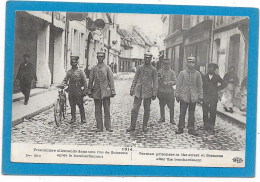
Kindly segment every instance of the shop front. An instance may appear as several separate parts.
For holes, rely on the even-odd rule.
[[[175,71],[177,74],[181,71],[183,70],[183,55],[184,51],[183,44],[184,39],[182,30],[180,30],[172,34],[165,38],[166,48],[166,56],[171,62],[171,69]]]
[[[207,70],[207,66],[210,61],[210,56],[211,50],[210,52],[211,46],[210,48],[211,43],[212,25],[212,20],[207,20],[198,24],[185,32],[184,51],[183,67],[186,68],[187,58],[188,57],[193,55],[196,59],[196,69],[202,73],[205,74]]]

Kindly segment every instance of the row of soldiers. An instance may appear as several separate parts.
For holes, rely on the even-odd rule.
[[[195,111],[196,103],[202,103],[203,109],[203,116],[204,126],[206,130],[213,134],[216,117],[216,111],[218,100],[218,90],[223,89],[225,84],[221,77],[214,72],[219,67],[213,63],[208,64],[209,72],[203,76],[195,69],[196,61],[194,57],[187,57],[187,69],[180,72],[177,78],[175,72],[170,67],[170,61],[166,59],[163,63],[163,68],[157,71],[155,67],[151,65],[152,54],[148,52],[144,54],[144,64],[138,67],[134,77],[130,91],[130,95],[134,97],[133,108],[131,112],[131,124],[127,131],[128,132],[134,131],[140,107],[143,101],[144,112],[143,121],[143,131],[147,133],[147,126],[150,115],[150,107],[152,100],[159,99],[160,111],[160,118],[159,122],[165,122],[165,106],[168,106],[170,114],[170,123],[175,124],[174,117],[174,110],[175,100],[180,103],[180,111],[178,127],[176,134],[182,134],[185,127],[185,119],[187,108],[189,113],[188,122],[188,133],[192,135],[197,135],[195,128]],[[68,85],[68,93],[71,110],[71,123],[76,122],[76,105],[79,107],[82,123],[86,122],[85,112],[84,108],[83,97],[87,95],[94,99],[95,107],[95,116],[97,123],[97,132],[103,131],[103,122],[102,105],[104,109],[104,127],[112,133],[110,111],[110,98],[116,96],[112,69],[104,63],[105,56],[105,52],[102,50],[97,53],[98,64],[90,70],[89,79],[89,84],[87,84],[85,73],[78,68],[78,56],[71,56],[71,68],[66,74],[61,86]],[[32,70],[30,62],[28,60],[30,57],[26,54],[18,72],[17,77],[20,81],[22,91],[25,96],[25,104],[28,104],[30,86],[24,86],[34,78],[35,74]],[[176,91],[172,88],[176,84]],[[24,87],[29,89],[24,89]]]
[[[143,121],[143,131],[146,132],[148,131],[147,125],[150,117],[150,107],[152,100],[159,99],[160,111],[160,118],[159,122],[165,122],[165,106],[168,106],[170,114],[170,123],[175,124],[174,117],[174,111],[175,97],[177,102],[180,102],[180,111],[178,127],[176,134],[182,134],[185,127],[185,119],[187,108],[189,113],[188,122],[188,133],[197,136],[197,132],[195,130],[195,111],[196,103],[202,103],[203,107],[203,119],[205,129],[214,135],[214,128],[216,117],[216,111],[218,99],[218,90],[224,88],[223,80],[219,75],[215,74],[215,70],[219,67],[213,63],[209,64],[209,72],[203,76],[195,69],[196,61],[194,57],[187,57],[187,70],[181,71],[177,78],[174,71],[170,67],[170,60],[164,60],[163,64],[163,68],[157,71],[155,67],[151,65],[152,54],[148,52],[144,54],[144,64],[138,67],[134,77],[130,91],[130,95],[134,97],[133,108],[131,112],[131,124],[127,131],[128,132],[134,131],[140,107],[143,101],[144,112]],[[76,122],[75,111],[76,104],[80,108],[81,120],[82,123],[86,122],[83,103],[83,97],[86,95],[94,99],[95,107],[95,116],[97,123],[97,132],[103,131],[102,105],[104,108],[104,125],[107,131],[112,132],[110,114],[110,98],[116,96],[113,75],[110,67],[104,64],[105,52],[101,51],[97,53],[98,64],[91,69],[89,78],[89,82],[88,86],[85,76],[82,71],[78,69],[77,64],[78,57],[72,56],[71,61],[72,68],[68,72],[62,84],[69,84],[69,99],[71,107],[72,122]],[[176,92],[172,87],[176,84]],[[82,85],[85,89],[81,89]]]

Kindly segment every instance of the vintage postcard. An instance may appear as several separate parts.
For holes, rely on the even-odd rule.
[[[106,165],[146,167],[161,166],[175,167],[175,172],[169,172],[168,175],[176,175],[179,167],[193,167],[186,170],[213,170],[217,168],[223,170],[222,176],[250,176],[254,175],[256,108],[257,60],[257,49],[252,49],[258,42],[258,21],[258,9],[249,9],[233,12],[228,8],[213,7],[204,13],[195,10],[189,12],[181,7],[145,5],[147,9],[138,10],[139,5],[116,5],[100,4],[101,9],[94,4],[81,3],[73,5],[81,8],[77,11],[73,8],[69,9],[69,3],[54,3],[50,9],[46,3],[27,2],[27,9],[22,9],[23,2],[9,2],[6,10],[14,15],[7,14],[11,28],[8,39],[12,40],[6,61],[6,88],[5,109],[11,109],[5,115],[4,125],[8,128],[9,138],[4,138],[8,144],[9,158],[12,165],[29,163],[38,165],[55,164],[65,166],[69,164],[85,164],[79,167],[87,169],[95,163],[97,169]],[[120,175],[135,175],[134,171],[129,173]],[[154,175],[144,171],[141,175]],[[209,173],[204,176],[214,176],[214,173]],[[86,176],[96,172],[85,172]],[[231,170],[235,170],[233,174],[227,172]],[[254,154],[248,157],[248,152]]]

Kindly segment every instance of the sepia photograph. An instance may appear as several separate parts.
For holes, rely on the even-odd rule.
[[[13,81],[11,137],[11,162],[49,163],[137,165],[185,166],[218,167],[245,167],[247,100],[248,52],[249,30],[249,17],[196,15],[158,14],[144,14],[85,12],[22,11],[15,11],[15,19],[13,69]]]
[[[139,4],[77,3],[53,2],[35,2],[11,1],[6,3],[5,54],[4,70],[3,141],[2,174],[33,175],[130,176],[162,176],[253,177],[255,173],[257,78],[258,42],[258,29],[259,13],[257,8]]]

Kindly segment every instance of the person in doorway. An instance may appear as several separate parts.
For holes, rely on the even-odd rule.
[[[31,88],[32,82],[33,80],[37,81],[36,73],[33,65],[30,61],[30,55],[28,54],[24,54],[23,56],[23,60],[24,60],[20,65],[17,73],[16,80],[19,80],[20,82],[20,89],[23,94],[25,98],[24,101],[24,105],[27,105],[29,100]]]
[[[102,104],[104,108],[104,124],[107,131],[112,132],[114,132],[113,131],[111,127],[110,108],[110,98],[115,96],[116,94],[114,84],[113,74],[111,68],[104,63],[105,56],[105,52],[101,49],[101,51],[97,52],[97,54],[98,64],[91,69],[89,78],[88,93],[89,97],[94,99],[95,107],[95,116],[97,123],[97,132],[102,132],[103,130]]]
[[[176,134],[182,134],[185,127],[185,117],[187,109],[187,107],[189,112],[188,123],[188,133],[192,135],[197,136],[198,135],[195,130],[195,111],[196,103],[198,102],[202,102],[203,96],[203,85],[202,78],[200,72],[196,71],[195,68],[196,63],[195,62],[195,57],[192,57],[192,56],[187,58],[187,65],[188,69],[180,72],[177,78],[176,89],[176,101],[181,103],[180,104],[180,112],[178,128]]]
[[[235,91],[239,81],[237,76],[235,72],[235,68],[236,67],[232,66],[229,68],[229,72],[226,74],[225,75],[223,79],[224,79],[225,83],[227,86],[224,90],[221,100],[221,102],[223,105],[224,110],[227,112],[233,113],[233,100],[235,93]]]
[[[133,108],[131,112],[131,125],[127,130],[127,132],[134,131],[136,126],[136,122],[138,115],[139,110],[142,102],[143,101],[144,110],[143,123],[143,131],[146,132],[148,131],[147,126],[150,114],[150,110],[151,100],[155,100],[157,95],[158,85],[158,77],[156,68],[151,65],[152,53],[148,52],[144,54],[144,64],[138,67],[136,72],[134,78],[130,91],[130,96],[135,96],[134,99]]]
[[[248,76],[246,76],[243,80],[241,84],[240,90],[241,94],[241,103],[240,110],[244,112],[248,111],[247,110],[247,88]]]
[[[165,59],[163,63],[163,68],[158,71],[158,84],[159,82],[158,94],[157,96],[159,100],[160,112],[160,117],[161,115],[159,122],[165,122],[165,106],[167,105],[169,109],[170,113],[170,123],[175,124],[174,117],[174,105],[175,99],[173,86],[176,85],[176,76],[174,71],[170,69],[170,63],[169,59]]]
[[[208,134],[215,134],[215,130],[214,129],[216,117],[218,98],[218,91],[224,88],[225,86],[224,81],[220,76],[215,73],[216,69],[218,69],[218,65],[214,63],[210,63],[208,66],[208,73],[203,76],[203,102],[202,106],[203,110],[203,115],[204,129],[210,133]]]
[[[71,69],[67,72],[65,77],[60,86],[61,87],[63,87],[68,84],[68,90],[67,88],[68,93],[69,101],[71,109],[71,122],[69,123],[73,123],[76,122],[76,105],[79,107],[81,119],[81,123],[86,123],[86,120],[84,106],[83,97],[87,95],[87,82],[86,77],[83,71],[78,68],[78,64],[79,56],[71,56],[70,65],[71,63]]]
[[[114,73],[117,74],[117,64],[115,62],[114,67]]]

